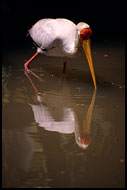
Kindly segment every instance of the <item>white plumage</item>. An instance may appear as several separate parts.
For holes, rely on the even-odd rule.
[[[40,19],[29,31],[29,33],[32,38],[36,43],[39,46],[37,50],[40,53],[42,53],[49,56],[53,56],[64,57],[62,56],[74,57],[81,54],[82,49],[81,44],[79,40],[80,36],[80,30],[83,28],[89,28],[89,25],[85,23],[80,23],[76,26],[72,21],[65,19]]]
[[[28,64],[40,53],[44,54],[48,56],[67,57],[75,57],[81,55],[84,49],[86,56],[86,57],[88,61],[93,81],[95,87],[96,89],[96,82],[94,70],[92,60],[90,44],[90,39],[89,41],[92,32],[89,25],[87,23],[81,22],[80,23],[76,25],[71,21],[67,19],[62,18],[54,19],[46,18],[48,19],[42,19],[35,23],[29,31],[29,33],[34,42],[36,43],[37,47],[37,52],[24,64],[26,71],[29,71]],[[66,67],[65,63],[64,66],[63,73],[65,74]]]

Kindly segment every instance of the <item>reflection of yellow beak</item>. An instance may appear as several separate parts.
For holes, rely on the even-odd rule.
[[[91,40],[83,40],[82,44],[84,52],[85,52],[86,57],[89,64],[90,69],[93,81],[95,89],[97,88],[95,76],[93,65],[91,52],[90,41]]]

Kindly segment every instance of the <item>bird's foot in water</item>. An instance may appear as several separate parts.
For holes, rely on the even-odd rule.
[[[29,65],[28,67],[25,63],[24,65],[25,71],[29,73],[33,72],[29,69]]]
[[[31,73],[33,72],[29,69],[25,69],[25,72],[30,73]]]
[[[25,73],[28,77],[28,74],[30,74],[34,76],[36,78],[41,82],[43,82],[45,81],[41,78],[27,67],[25,67]]]

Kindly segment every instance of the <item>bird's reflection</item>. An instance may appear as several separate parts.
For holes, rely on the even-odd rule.
[[[87,113],[84,118],[82,123],[79,127],[79,125],[75,125],[75,136],[76,142],[81,148],[85,148],[84,149],[88,147],[88,146],[91,142],[91,127],[92,115],[95,102],[96,96],[96,91],[95,89],[92,97],[91,102],[88,109]]]
[[[32,103],[29,104],[32,108],[34,114],[34,118],[36,122],[39,126],[44,128],[45,130],[59,132],[59,133],[68,134],[74,133],[75,135],[75,140],[78,146],[84,149],[88,147],[91,142],[91,128],[92,114],[95,102],[96,94],[96,90],[94,90],[92,97],[91,102],[88,108],[87,113],[85,113],[83,120],[83,122],[79,124],[78,117],[78,116],[75,110],[76,104],[67,84],[67,83],[66,79],[62,80],[58,80],[56,86],[58,83],[61,87],[61,89],[52,91],[42,92],[40,93],[34,83],[31,77],[31,74],[35,76],[37,78],[42,82],[44,81],[39,76],[32,72],[28,73],[29,72],[25,72],[25,74],[30,82],[35,92],[36,96],[35,96],[37,100]]]

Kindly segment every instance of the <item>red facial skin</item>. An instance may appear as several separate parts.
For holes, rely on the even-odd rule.
[[[93,31],[89,28],[84,28],[86,29],[82,29],[80,32],[80,39],[81,43],[84,41],[82,40],[86,40],[90,39],[92,32]]]

